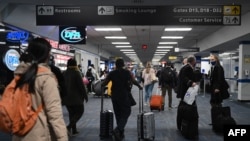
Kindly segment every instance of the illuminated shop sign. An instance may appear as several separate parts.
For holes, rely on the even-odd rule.
[[[87,27],[83,26],[71,27],[60,26],[59,29],[59,35],[60,33],[59,40],[59,44],[86,44],[86,37],[85,39],[86,33],[85,28]]]
[[[28,37],[29,37],[29,33],[28,32],[20,31],[10,31],[12,32],[8,32],[6,38],[7,41],[10,42],[23,42],[27,41]]]
[[[69,52],[70,50],[70,46],[66,44],[59,44],[59,42],[57,41],[52,40],[48,39],[46,40],[49,41],[50,45],[51,43],[52,48],[58,49]]]
[[[11,49],[7,51],[4,57],[4,63],[6,64],[7,68],[11,70],[12,71],[14,71],[19,64],[19,59],[20,55],[16,50],[12,49]]]

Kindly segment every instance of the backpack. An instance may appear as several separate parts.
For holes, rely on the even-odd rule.
[[[13,134],[18,136],[22,136],[28,133],[32,128],[35,124],[38,117],[39,112],[41,112],[43,108],[43,104],[39,105],[37,109],[38,110],[33,109],[32,104],[31,93],[28,92],[28,84],[24,84],[22,88],[19,88],[21,87],[15,89],[16,83],[20,78],[20,76],[15,76],[13,80],[7,86],[5,89],[1,99],[0,100],[0,131],[7,133]],[[48,69],[46,68],[39,67],[38,69],[38,73],[40,73],[48,71]]]
[[[160,75],[161,79],[162,81],[163,79],[163,83],[168,84],[174,84],[175,80],[174,74],[173,70],[169,67],[165,67],[167,68],[163,68],[163,70],[162,70]]]

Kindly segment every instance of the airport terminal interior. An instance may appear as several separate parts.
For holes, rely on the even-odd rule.
[[[202,75],[202,79],[198,82],[199,88],[196,100],[199,116],[197,141],[224,141],[224,135],[213,132],[211,124],[211,116],[210,93],[207,87],[210,81],[208,76],[211,68],[210,54],[218,55],[225,72],[225,78],[229,86],[230,97],[223,101],[222,105],[231,107],[231,115],[238,125],[250,125],[249,117],[250,113],[250,80],[249,76],[250,66],[250,2],[246,0],[156,0],[51,0],[0,0],[0,54],[1,58],[0,67],[0,85],[1,93],[13,77],[13,72],[19,63],[19,57],[27,47],[29,40],[38,37],[42,37],[48,40],[52,47],[51,53],[54,57],[56,66],[65,72],[68,59],[75,58],[85,76],[90,65],[94,65],[99,74],[106,68],[110,71],[114,69],[116,59],[120,58],[124,59],[126,67],[136,74],[136,72],[145,68],[146,62],[151,62],[157,72],[164,64],[170,60],[178,74],[182,66],[182,62],[185,57],[193,54],[196,58],[196,68]],[[89,101],[85,105],[85,111],[77,125],[80,133],[76,136],[69,137],[69,141],[111,141],[111,138],[101,139],[99,135],[100,129],[100,119],[101,97],[88,92]],[[153,110],[155,118],[155,141],[186,141],[177,128],[176,122],[177,108],[180,100],[173,90],[173,108],[162,111]],[[132,93],[137,103],[132,109],[131,115],[125,128],[125,136],[124,141],[138,141],[137,124],[137,116],[139,112],[139,94],[145,94],[133,85]],[[104,110],[113,110],[111,97],[104,97]],[[11,135],[0,132],[0,141],[11,141]],[[68,114],[66,107],[62,105],[64,120],[69,123]],[[159,93],[158,82],[154,84],[153,94]],[[148,105],[143,105],[144,111],[151,111]],[[117,123],[114,119],[114,128]]]

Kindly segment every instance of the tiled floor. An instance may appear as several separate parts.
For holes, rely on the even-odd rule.
[[[101,99],[92,95],[89,95],[89,102],[85,104],[85,112],[81,119],[77,124],[80,134],[74,137],[70,137],[70,141],[100,141],[99,135],[100,107]],[[155,141],[186,141],[177,130],[176,125],[176,119],[177,107],[172,109],[159,112],[160,111],[153,111],[155,114],[156,134]],[[209,94],[204,94],[202,91],[197,97],[197,101],[199,116],[199,141],[223,141],[223,136],[215,134],[211,129],[211,126],[209,125],[211,117],[210,112],[210,106],[209,102],[210,96]],[[224,101],[223,105],[232,107],[231,108],[232,115],[238,124],[246,124],[250,125],[249,114],[250,116],[250,103],[244,102],[238,102],[236,99],[237,94],[232,94],[231,98]],[[139,111],[138,106],[138,95],[139,91],[137,87],[133,87],[133,93],[134,97],[137,101],[137,105],[132,108],[132,112],[125,130],[125,137],[124,141],[137,141],[137,115]],[[104,98],[104,109],[112,109],[112,106],[110,98]],[[10,141],[10,136],[0,133],[0,141]],[[177,106],[180,100],[175,97],[175,93],[173,93],[173,106]],[[65,107],[63,107],[65,120],[68,124],[68,114]],[[144,110],[149,111],[149,107],[144,106]],[[112,139],[105,139],[104,141],[107,141]],[[154,90],[156,92],[156,86]],[[166,101],[167,103],[167,96]],[[115,126],[115,120],[114,123]]]

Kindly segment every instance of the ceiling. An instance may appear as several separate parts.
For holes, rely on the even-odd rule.
[[[128,26],[123,25],[111,26],[114,27],[121,27],[123,31],[111,32],[100,32],[93,29],[96,27],[104,27],[100,25],[98,26],[93,26],[89,25],[91,26],[87,26],[87,37],[86,44],[92,44],[97,46],[104,50],[108,51],[112,57],[123,57],[127,61],[133,60],[142,62],[151,61],[154,57],[155,50],[160,41],[175,41],[179,43],[173,47],[187,48],[190,47],[196,47],[199,42],[215,32],[222,28],[224,26],[200,26],[188,25],[184,26],[166,25],[158,26],[152,25],[142,26],[138,25]],[[0,0],[0,8],[1,12],[0,21],[6,21],[6,19],[11,19],[11,16],[15,16],[12,11],[19,8],[21,12],[19,13],[25,20],[6,24],[11,24],[18,27],[29,31],[35,24],[35,19],[31,19],[32,16],[26,16],[35,13],[35,5],[39,5],[43,4],[48,5],[140,5],[178,5],[222,5],[229,4],[231,5],[235,3],[237,4],[241,4],[241,11],[242,15],[250,11],[250,2],[247,0],[202,0],[156,0],[152,1],[148,0],[126,0],[128,1],[120,0],[90,0],[92,1],[84,0],[21,0]],[[197,55],[204,56],[208,56],[210,51],[216,48],[220,48],[221,52],[225,51],[236,50],[237,45],[232,47],[232,44],[238,43],[238,41],[245,39],[250,39],[250,35],[248,34],[241,37],[238,37],[219,46],[212,46],[208,49],[201,52],[194,53]],[[130,42],[137,55],[138,58],[132,56],[128,56],[123,53],[113,45],[110,43],[115,41],[123,41]],[[35,27],[35,31],[40,35],[56,40],[58,39],[58,26],[47,26],[46,29],[39,27]],[[163,30],[167,27],[190,27],[193,29],[191,31],[179,32],[167,32]],[[165,60],[171,55],[175,55],[179,56],[185,54],[174,52],[174,49],[171,49],[168,53],[162,56],[156,56],[159,60]],[[104,36],[126,36],[128,39],[117,40],[105,39]],[[161,39],[161,36],[182,36],[185,38],[181,39],[170,40],[168,39]],[[143,44],[147,44],[147,49],[143,49],[141,48]],[[12,20],[16,20],[17,14]],[[28,8],[22,7],[20,7],[24,5]],[[28,22],[22,22],[24,21],[30,21]],[[79,45],[78,48],[82,48]]]

